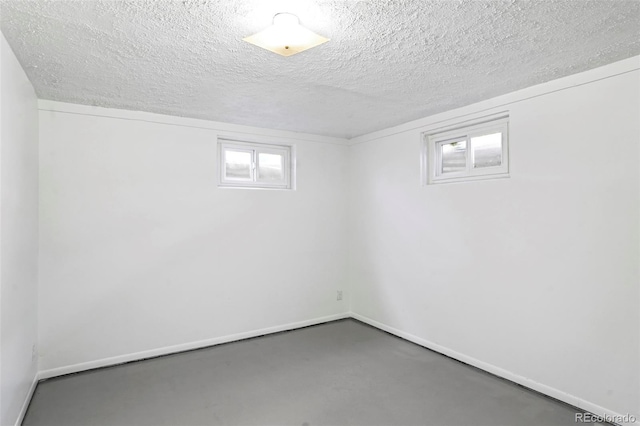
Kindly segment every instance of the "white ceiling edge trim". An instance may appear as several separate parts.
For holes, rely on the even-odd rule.
[[[481,113],[488,113],[496,109],[505,107],[513,103],[567,89],[634,71],[640,70],[640,55],[597,68],[523,89],[476,103],[419,119],[349,139],[242,125],[146,112],[92,106],[40,99],[38,101],[38,110],[111,118],[206,129],[227,133],[236,137],[243,135],[295,140],[350,146],[413,130],[423,131],[428,128],[448,126],[450,121],[465,118],[471,119]]]
[[[276,138],[348,146],[349,139],[327,136],[249,126],[213,121],[153,113],[141,111],[134,111],[76,104],[42,99],[38,99],[38,107],[39,111],[47,111],[119,119],[138,121],[160,124],[206,129],[228,134],[237,137],[242,137],[241,135]]]
[[[629,58],[586,71],[523,89],[483,101],[398,125],[374,132],[352,138],[347,142],[351,146],[372,141],[397,134],[415,130],[423,131],[434,126],[443,127],[451,125],[450,121],[466,118],[472,119],[480,113],[490,113],[496,109],[503,108],[511,104],[563,90],[568,89],[623,74],[640,70],[640,55]]]

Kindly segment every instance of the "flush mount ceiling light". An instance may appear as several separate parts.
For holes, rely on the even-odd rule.
[[[273,24],[262,31],[243,39],[245,41],[283,56],[290,56],[319,45],[330,40],[319,35],[300,25],[298,17],[295,15],[287,13],[277,13],[273,19]]]

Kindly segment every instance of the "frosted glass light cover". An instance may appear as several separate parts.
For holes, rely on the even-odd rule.
[[[273,24],[262,31],[243,39],[245,41],[283,56],[289,56],[313,48],[330,40],[319,35],[300,25],[298,19],[295,15],[285,13],[281,13],[274,17]]]

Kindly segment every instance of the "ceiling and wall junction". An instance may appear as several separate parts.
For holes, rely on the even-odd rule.
[[[1,1],[1,28],[33,84],[39,98],[81,104],[144,111],[262,127],[349,138],[438,113],[640,54],[640,2],[634,1],[352,1],[230,1],[226,0],[142,1]],[[293,12],[307,28],[331,39],[329,43],[285,59],[241,40],[269,25],[276,12]]]

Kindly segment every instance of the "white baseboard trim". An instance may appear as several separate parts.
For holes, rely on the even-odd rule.
[[[46,370],[40,371],[34,380],[17,422],[16,426],[21,424],[38,381],[74,373],[167,355],[211,346],[300,328],[348,318],[353,318],[367,324],[439,353],[493,374],[601,417],[606,418],[623,418],[623,415],[567,393],[463,354],[387,325],[362,315],[353,312],[349,312],[266,328],[193,342],[149,350]],[[633,422],[619,423],[625,425],[640,426],[640,418]]]
[[[343,313],[292,323],[255,330],[187,343],[154,349],[87,362],[56,368],[39,371],[38,380],[43,380],[74,373],[136,361],[197,349],[242,340],[249,338],[281,332],[343,319],[351,317],[348,313]]]
[[[570,394],[527,378],[474,358],[400,330],[359,314],[351,312],[351,317],[362,322],[419,345],[485,371],[523,386],[571,405],[606,419],[624,418],[624,415],[615,412]],[[613,421],[610,423],[626,425],[640,425],[640,419],[637,419],[633,422],[618,423]]]
[[[39,373],[36,373],[33,379],[32,383],[26,396],[18,416],[15,423],[15,426],[21,426],[34,393],[39,380]]]

